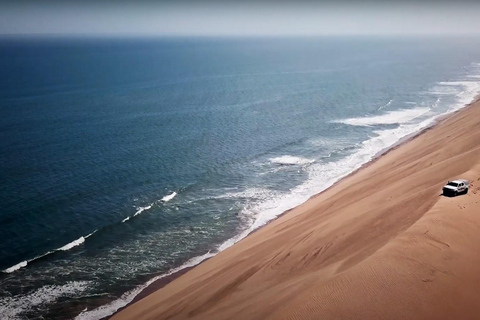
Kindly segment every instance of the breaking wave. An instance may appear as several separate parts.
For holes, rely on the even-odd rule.
[[[58,250],[65,251],[70,250],[72,248],[82,244],[85,242],[85,238],[83,236],[78,239],[74,241],[73,241],[66,245],[58,249]]]
[[[82,236],[75,240],[63,246],[31,259],[20,262],[6,269],[2,270],[3,273],[11,273],[16,271],[27,266],[31,262],[42,258],[46,256],[54,253],[60,251],[67,251],[84,243],[84,241],[98,231],[96,230],[86,236]],[[134,215],[126,218],[122,220],[122,223],[127,221],[131,218],[136,216],[147,210],[151,209],[155,203],[149,205],[144,207],[138,207]],[[164,202],[167,202],[174,198],[178,193],[174,192],[166,196],[160,200]]]
[[[67,251],[71,249],[84,243],[87,238],[91,236],[98,231],[96,230],[91,233],[85,236],[83,236],[63,246],[48,252],[42,255],[32,258],[33,259],[23,261],[15,265],[5,269],[1,272],[6,273],[11,273],[27,266],[30,262],[38,260],[46,256],[54,253],[60,251]]]
[[[144,207],[137,207],[137,211],[131,216],[129,216],[125,218],[121,221],[123,223],[131,219],[132,218],[137,216],[146,211],[150,209],[155,205],[157,201],[154,202]],[[162,199],[158,200],[165,203],[173,199],[177,194],[177,192],[172,192],[171,194],[164,196]]]
[[[152,208],[154,204],[155,203],[151,203],[150,205],[143,207],[138,207],[136,212],[131,216],[124,218],[121,222],[123,223],[127,221],[136,216],[137,216],[143,212]]]
[[[5,273],[11,273],[15,271],[20,269],[21,268],[26,267],[28,263],[28,261],[23,261],[15,265],[4,270],[2,271]]]
[[[174,192],[170,194],[165,196],[161,199],[162,200],[160,201],[167,202],[173,199],[177,194],[177,192]]]

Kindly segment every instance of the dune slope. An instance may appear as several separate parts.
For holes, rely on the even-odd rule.
[[[480,212],[480,103],[476,102],[373,162],[235,245],[188,272],[164,287],[115,315],[113,319],[425,319],[474,319],[480,315]],[[450,198],[439,195],[445,181],[456,178],[466,178],[473,182],[468,194]]]

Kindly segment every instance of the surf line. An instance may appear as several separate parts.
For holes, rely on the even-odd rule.
[[[124,218],[121,222],[123,223],[138,215],[147,210],[151,209],[157,202],[157,201],[156,201],[144,207],[138,207],[136,213],[131,216]],[[165,196],[161,199],[159,201],[165,203],[173,199],[177,194],[177,192],[172,192],[172,193]]]
[[[88,238],[98,231],[98,229],[85,236],[82,236],[75,240],[70,242],[65,245],[50,251],[49,251],[42,255],[37,256],[31,259],[22,261],[12,266],[1,271],[1,272],[6,273],[11,273],[25,267],[30,263],[34,261],[38,260],[48,255],[61,251],[67,251],[84,243],[87,238]],[[123,223],[127,221],[131,218],[136,216],[142,213],[143,211],[151,209],[155,203],[155,202],[147,206],[143,207],[139,207],[133,216],[123,219],[122,222]],[[160,201],[165,203],[173,199],[177,194],[177,192],[173,192],[163,197]]]
[[[377,110],[381,110],[386,107],[389,107],[387,106],[391,105],[391,103],[395,100],[391,99],[388,103],[384,105],[379,107]]]
[[[42,255],[33,258],[28,260],[23,261],[12,266],[6,269],[2,270],[3,273],[11,273],[27,266],[30,262],[38,260],[48,255],[61,251],[67,251],[71,249],[84,243],[87,238],[88,238],[98,231],[99,230],[96,230],[91,233],[85,236],[81,236],[81,237],[63,246],[48,252]]]

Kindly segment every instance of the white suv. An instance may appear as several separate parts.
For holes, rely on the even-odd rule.
[[[462,179],[458,179],[456,180],[450,181],[443,187],[442,192],[443,190],[443,195],[452,195],[456,196],[456,195],[464,193],[465,195],[468,191],[469,185],[469,181],[467,180]]]

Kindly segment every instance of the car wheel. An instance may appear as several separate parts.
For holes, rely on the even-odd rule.
[[[464,190],[466,191],[463,193],[467,194],[468,192],[468,188]]]
[[[456,190],[454,193],[454,196],[457,196],[458,194],[458,192]]]

